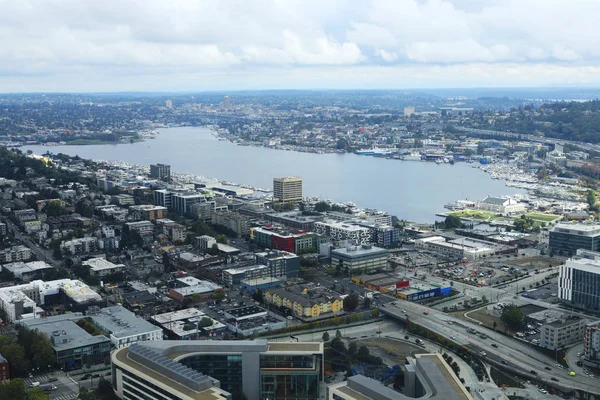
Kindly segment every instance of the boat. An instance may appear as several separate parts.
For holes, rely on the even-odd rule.
[[[443,162],[444,161],[440,158],[437,158],[435,161],[436,164],[442,164]]]
[[[375,148],[375,147],[371,149],[357,150],[356,153],[358,155],[362,155],[381,156],[385,156],[393,154],[393,151],[387,149],[383,149]]]
[[[402,160],[407,161],[421,161],[422,159],[421,154],[417,153],[410,153],[412,154],[407,154],[402,156]]]

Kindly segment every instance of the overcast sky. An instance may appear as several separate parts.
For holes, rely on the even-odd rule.
[[[193,91],[197,90],[353,88],[392,88],[571,86],[600,86],[600,0],[213,0],[0,0],[0,92],[49,91]]]

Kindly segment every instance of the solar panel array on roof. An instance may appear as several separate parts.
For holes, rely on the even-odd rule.
[[[129,357],[133,360],[143,365],[152,364],[152,368],[166,377],[183,385],[194,391],[199,392],[208,389],[212,386],[212,379],[209,377],[189,368],[166,357],[157,351],[139,344],[134,344],[129,347]]]

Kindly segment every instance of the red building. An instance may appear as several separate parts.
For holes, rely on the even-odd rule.
[[[10,381],[10,373],[8,361],[1,355],[0,356],[0,383],[4,383]]]
[[[294,253],[295,249],[295,239],[294,235],[284,236],[277,233],[273,233],[271,236],[271,249],[281,250],[289,252]]]

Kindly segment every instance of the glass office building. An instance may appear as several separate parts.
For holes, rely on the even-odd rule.
[[[225,341],[154,341],[140,342],[128,348],[115,350],[111,357],[113,368],[113,384],[117,395],[122,399],[134,398],[140,390],[133,383],[145,385],[151,388],[153,395],[148,400],[170,400],[169,395],[173,395],[184,400],[191,398],[195,400],[219,400],[223,398],[235,400],[244,398],[256,400],[306,400],[319,398],[319,389],[324,377],[323,350],[323,343],[301,342],[269,342],[263,338],[255,340]],[[160,380],[162,375],[171,378]],[[167,394],[160,390],[167,390]]]
[[[189,367],[194,370],[218,380],[221,388],[232,394],[234,399],[242,397],[243,390],[242,385],[242,355],[220,354],[196,354],[180,360],[181,364]]]
[[[318,398],[322,372],[322,356],[317,355],[287,354],[261,354],[260,361],[261,400],[274,399],[313,399]]]
[[[559,223],[550,231],[549,238],[549,247],[558,254],[569,255],[575,254],[579,248],[594,251],[600,251],[600,225],[593,224],[571,223]]]

